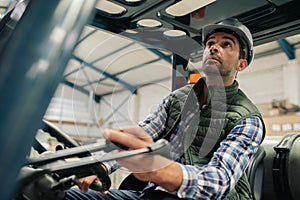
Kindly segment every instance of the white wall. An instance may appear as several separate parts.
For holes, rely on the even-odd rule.
[[[97,122],[98,119],[97,116],[99,112],[99,104],[92,100],[92,92],[90,96],[77,91],[76,89],[70,87],[63,84],[60,84],[57,89],[53,98],[52,99],[44,116],[45,119],[53,123],[63,131],[77,138],[83,137],[102,137],[98,127]]]
[[[133,94],[128,90],[103,97],[100,102],[100,104],[98,104],[93,101],[91,103],[89,96],[83,94],[74,89],[64,85],[59,85],[45,115],[45,118],[54,121],[58,121],[57,126],[67,133],[77,138],[83,137],[95,137],[99,138],[102,137],[101,132],[106,128],[118,129],[121,127],[131,126],[136,125],[139,121],[144,119],[147,115],[153,112],[164,96],[165,96],[170,92],[171,84],[171,80],[158,83],[153,83],[150,85],[139,88],[137,94]],[[67,122],[76,122],[76,124],[66,123]]]
[[[298,49],[296,52],[296,59],[290,61],[287,57],[283,52],[278,54],[266,57],[255,59],[251,66],[244,71],[238,74],[238,79],[240,86],[246,93],[256,104],[269,103],[273,100],[286,100],[294,104],[300,105],[299,94],[300,78],[300,52]]]

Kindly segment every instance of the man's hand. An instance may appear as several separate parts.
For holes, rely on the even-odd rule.
[[[101,180],[95,175],[90,175],[92,176],[83,177],[85,178],[80,178],[77,184],[77,185],[82,192],[87,192],[93,182],[100,183],[102,186]],[[101,165],[106,172],[107,172],[107,168],[106,167],[102,162]],[[106,192],[108,191],[105,191],[101,193],[105,194],[108,193]]]
[[[144,154],[142,155],[138,155],[117,161],[121,164],[120,165],[128,169],[133,172],[134,176],[138,179],[142,181],[148,181],[153,182],[163,187],[169,191],[176,191],[180,186],[182,182],[183,177],[182,170],[179,164],[162,156],[158,155],[148,154]],[[119,143],[132,149],[136,149],[148,147],[149,145],[153,143],[153,139],[140,127],[134,127],[130,128],[125,128],[118,131],[114,130],[104,130],[103,135],[106,139],[115,142]]]
[[[79,180],[78,184],[77,184],[80,190],[84,192],[87,192],[90,186],[94,181],[99,182],[101,182],[96,175],[92,175],[92,176],[85,177],[80,179]]]

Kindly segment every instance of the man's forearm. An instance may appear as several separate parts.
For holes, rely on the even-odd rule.
[[[139,179],[145,181],[149,181],[154,183],[162,187],[170,192],[177,191],[180,187],[183,179],[183,175],[182,170],[179,164],[175,162],[173,162],[165,167],[152,172],[146,173],[136,173],[135,176]]]

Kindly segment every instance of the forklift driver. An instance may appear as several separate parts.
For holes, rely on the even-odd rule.
[[[102,193],[88,189],[90,184],[94,181],[99,181],[95,175],[81,179],[78,188],[73,188],[67,191],[65,199],[107,199],[111,200],[130,199],[235,199],[252,199],[249,183],[245,172],[252,155],[256,152],[264,137],[265,129],[261,114],[248,97],[239,89],[239,85],[236,79],[237,73],[246,69],[253,60],[253,42],[251,34],[247,27],[237,20],[230,18],[219,23],[205,26],[202,31],[202,37],[205,47],[202,61],[204,77],[200,79],[194,86],[185,86],[172,92],[164,98],[156,111],[148,116],[145,120],[139,123],[139,127],[134,131],[104,130],[103,135],[107,140],[119,143],[133,149],[146,147],[161,138],[167,138],[171,145],[171,157],[173,161],[164,166],[160,166],[153,169],[146,157],[142,157],[142,160],[128,159],[117,162],[113,161],[102,163],[107,173],[111,173],[121,166],[128,168],[138,180],[149,183],[144,190],[139,191],[111,189]],[[197,101],[193,102],[189,111],[184,117],[180,107],[192,89],[196,92]],[[195,134],[188,147],[186,147],[185,140],[181,139],[184,134],[187,138],[188,134]],[[215,80],[218,75],[223,84],[216,84]],[[219,92],[223,89],[225,93],[223,102]],[[199,120],[195,124],[193,119],[199,116]],[[215,140],[212,146],[207,145],[213,139]],[[207,146],[211,147],[204,153],[202,152]],[[176,150],[184,148],[181,154]],[[222,125],[218,131],[218,124]],[[221,108],[225,108],[223,113]]]

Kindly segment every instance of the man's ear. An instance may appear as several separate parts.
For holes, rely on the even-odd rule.
[[[248,67],[248,61],[245,59],[239,59],[239,64],[237,68],[237,71],[242,71],[246,68]]]

